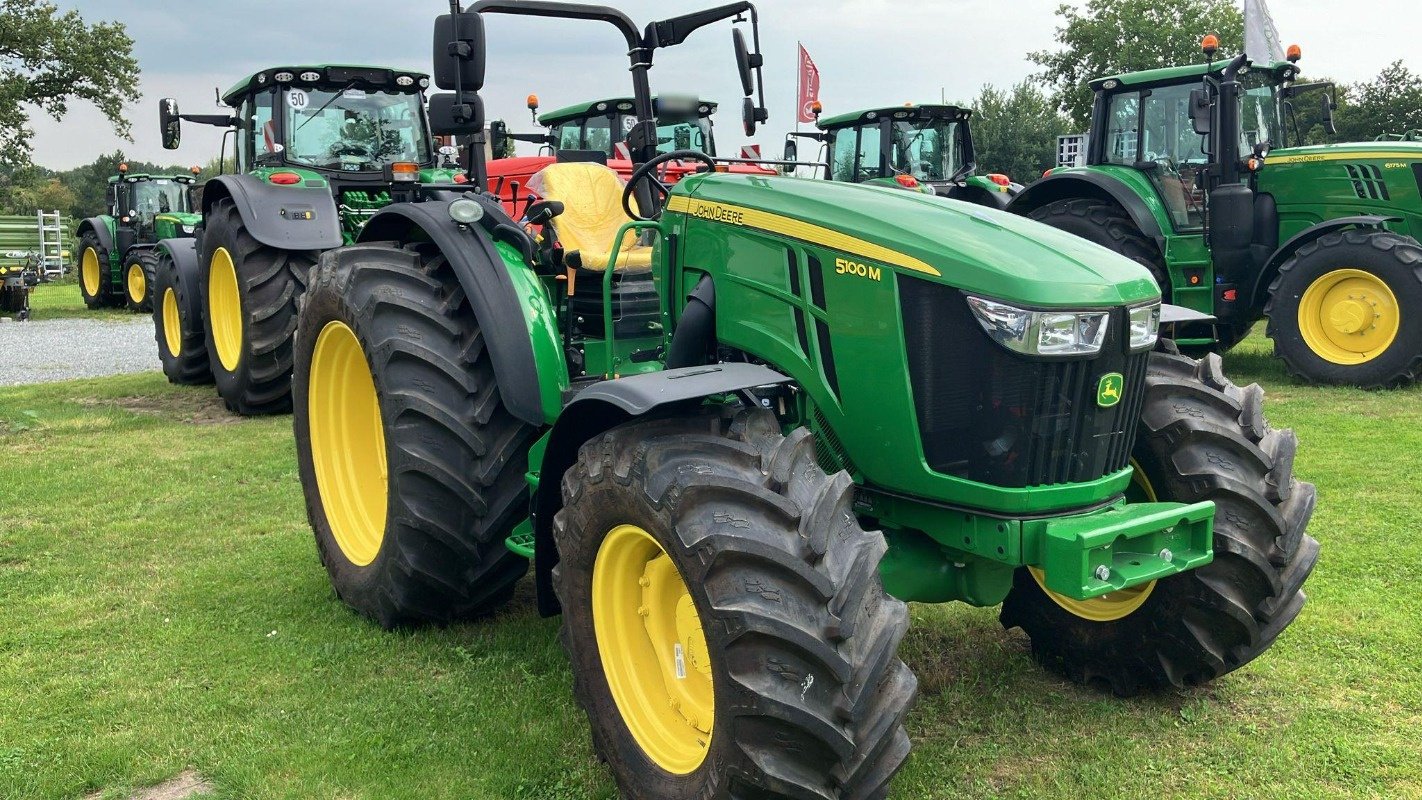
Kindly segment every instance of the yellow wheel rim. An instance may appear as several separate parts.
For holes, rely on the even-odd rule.
[[[100,290],[100,260],[95,248],[87,247],[81,257],[81,278],[85,293],[90,297],[97,297]]]
[[[654,763],[671,774],[689,774],[702,764],[709,749],[714,719],[714,691],[709,652],[697,609],[672,559],[651,535],[636,525],[620,525],[610,531],[598,550],[592,577],[592,605],[595,633],[605,677],[622,718],[638,745]]]
[[[146,278],[141,264],[135,262],[130,264],[127,274],[126,281],[129,298],[134,304],[141,304],[144,300],[147,293]]]
[[[386,526],[388,497],[386,448],[377,393],[365,355],[353,330],[342,321],[327,322],[317,337],[309,372],[308,417],[311,450],[319,496],[334,538],[345,557],[356,566],[365,566],[374,561],[382,546]]]
[[[170,355],[175,358],[181,355],[182,334],[181,329],[181,321],[175,291],[170,287],[165,289],[162,301],[162,319],[164,339]]]
[[[1045,594],[1059,606],[1073,615],[1095,622],[1108,622],[1122,619],[1137,610],[1146,602],[1158,581],[1153,581],[1087,600],[1080,600],[1062,595],[1046,588],[1043,571],[1036,567],[1029,567],[1029,571]],[[1127,491],[1127,497],[1133,502],[1157,502],[1158,498],[1153,486],[1136,460],[1132,459],[1131,464],[1134,469],[1131,484]]]
[[[1377,358],[1389,348],[1399,332],[1401,319],[1400,306],[1390,287],[1374,273],[1346,267],[1327,273],[1310,284],[1299,301],[1298,322],[1302,337],[1312,352],[1329,362],[1342,365],[1362,364]]]
[[[241,300],[235,268],[231,256],[225,248],[218,248],[212,257],[209,267],[209,321],[219,362],[226,371],[235,372],[241,360],[243,336],[243,317]]]

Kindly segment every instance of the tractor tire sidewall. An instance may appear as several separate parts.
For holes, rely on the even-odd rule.
[[[183,273],[171,256],[159,251],[155,256],[154,277],[151,285],[152,307],[156,343],[163,371],[169,382],[181,385],[211,384],[213,379],[206,342],[208,337],[203,322],[201,303],[196,276]],[[174,292],[178,310],[180,329],[180,352],[175,356],[170,352],[166,338],[166,322],[162,299],[170,287]]]
[[[250,235],[233,201],[226,199],[218,201],[203,222],[200,293],[211,369],[218,392],[230,410],[241,415],[281,414],[291,411],[290,387],[293,342],[297,321],[297,304],[317,253],[310,251],[287,251],[262,245]],[[239,361],[231,371],[222,364],[215,340],[209,290],[213,255],[224,247],[232,259],[241,306],[241,341]]]
[[[1025,568],[1018,570],[1000,616],[1005,628],[1020,627],[1030,636],[1033,657],[1050,670],[1078,683],[1098,685],[1124,697],[1155,687],[1199,685],[1234,670],[1261,654],[1297,615],[1306,599],[1302,587],[1316,560],[1319,544],[1305,533],[1315,502],[1315,488],[1292,477],[1296,440],[1290,430],[1269,428],[1263,417],[1263,391],[1256,385],[1240,388],[1224,379],[1217,354],[1198,362],[1174,353],[1152,353],[1142,422],[1132,456],[1162,502],[1215,501],[1214,561],[1194,570],[1157,581],[1145,603],[1123,618],[1105,622],[1088,620],[1065,610],[1047,595]]]
[[[109,274],[109,261],[108,252],[99,242],[98,237],[91,232],[85,232],[80,238],[79,248],[80,260],[79,288],[86,307],[91,310],[109,307],[111,303],[111,292]],[[82,273],[83,258],[88,249],[93,249],[98,259],[99,268],[98,294],[90,295]]]
[[[536,430],[512,417],[502,405],[487,352],[469,348],[482,337],[466,303],[453,311],[444,308],[445,297],[457,293],[457,279],[442,257],[435,268],[409,250],[357,247],[325,253],[311,271],[309,288],[302,297],[292,376],[293,420],[299,472],[317,548],[338,598],[387,629],[431,622],[442,624],[492,613],[508,601],[529,562],[505,548],[504,539],[529,512],[525,473]],[[368,565],[357,565],[344,554],[329,523],[317,481],[311,435],[310,387],[313,355],[320,332],[332,321],[343,322],[355,333],[370,369],[381,415],[388,476],[386,525],[377,554]],[[379,251],[374,260],[359,257],[372,250]]]
[[[1281,266],[1278,275],[1271,284],[1265,312],[1269,318],[1268,335],[1273,339],[1275,356],[1280,358],[1293,376],[1310,383],[1360,386],[1366,388],[1383,388],[1410,383],[1422,375],[1422,247],[1416,240],[1390,232],[1371,230],[1352,230],[1329,234],[1304,246]],[[1314,282],[1330,272],[1345,268],[1362,270],[1385,282],[1399,303],[1399,329],[1393,342],[1382,354],[1365,363],[1352,365],[1333,363],[1315,353],[1302,336],[1298,320],[1301,297]]]
[[[153,248],[131,249],[126,257],[121,273],[124,278],[124,301],[127,309],[135,313],[145,313],[153,310],[154,291],[156,274],[157,256]],[[145,293],[139,302],[135,302],[128,291],[127,278],[129,271],[135,263],[144,274],[145,286]]]
[[[845,473],[827,477],[814,461],[812,436],[802,429],[782,438],[777,422],[766,412],[742,412],[728,421],[719,412],[690,410],[680,419],[635,420],[584,446],[577,463],[562,477],[563,507],[553,521],[559,556],[553,579],[563,610],[562,640],[572,662],[575,694],[590,718],[596,750],[609,764],[624,799],[699,798],[881,797],[910,749],[902,723],[916,691],[916,679],[895,653],[908,624],[906,605],[883,592],[877,569],[886,545],[880,533],[864,531],[850,513],[853,487]],[[606,534],[622,524],[635,524],[653,536],[675,564],[696,606],[712,662],[715,714],[708,751],[699,767],[684,776],[670,773],[652,761],[633,737],[612,693],[600,654],[592,603],[593,569]],[[824,602],[795,577],[818,570],[833,585],[830,607],[839,602],[845,641],[835,643]],[[786,720],[828,719],[853,741],[854,755],[838,761],[811,723],[800,727]],[[814,639],[842,659],[851,679],[843,684],[800,646]],[[797,550],[803,536],[824,542],[820,561]]]
[[[1146,268],[1157,282],[1164,302],[1170,302],[1172,291],[1163,259],[1156,244],[1144,235],[1129,216],[1116,203],[1094,198],[1059,200],[1028,212],[1029,218],[1080,237],[1132,259]]]

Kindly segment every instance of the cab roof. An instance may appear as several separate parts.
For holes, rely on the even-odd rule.
[[[177,175],[137,173],[126,173],[119,175],[112,175],[107,179],[109,183],[130,182],[138,182],[154,180],[168,180],[191,183],[195,180],[195,176],[190,173]]]
[[[1188,79],[1201,79],[1207,74],[1218,77],[1230,62],[1232,58],[1222,56],[1210,62],[1169,67],[1105,76],[1094,80],[1089,84],[1093,91],[1116,88],[1121,85],[1131,86],[1176,83]],[[1296,65],[1288,62],[1262,62],[1258,64],[1251,64],[1249,69],[1271,71],[1281,80],[1297,77],[1299,71]],[[1112,86],[1105,86],[1109,81],[1116,81]]]
[[[819,120],[816,124],[821,129],[838,128],[877,120],[887,116],[900,119],[944,118],[966,120],[972,115],[972,110],[949,104],[909,104],[895,106],[886,106],[840,114]]]
[[[632,97],[619,97],[586,102],[557,109],[537,116],[539,124],[546,127],[558,125],[573,119],[599,115],[605,115],[613,112],[630,113],[635,105]],[[678,107],[674,110],[688,112],[694,108],[698,116],[706,117],[714,113],[717,107],[717,102],[691,97],[667,97],[667,101],[676,101]],[[663,98],[656,96],[652,99],[654,114],[660,114]]]
[[[247,94],[264,89],[278,82],[275,77],[282,73],[291,73],[292,79],[288,85],[315,87],[343,86],[353,82],[353,87],[415,92],[428,88],[429,80],[427,73],[379,66],[344,64],[310,64],[272,67],[248,76],[229,88],[222,96],[223,103],[236,107]],[[302,75],[316,72],[317,80],[303,80]],[[401,78],[410,78],[408,83],[399,82]]]

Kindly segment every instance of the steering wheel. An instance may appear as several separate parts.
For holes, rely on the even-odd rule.
[[[369,159],[370,155],[370,150],[363,146],[355,143],[344,141],[338,141],[330,145],[330,152],[336,156],[360,156]]]
[[[693,150],[676,150],[658,156],[638,166],[628,179],[622,197],[622,207],[627,216],[638,221],[649,221],[660,217],[660,211],[654,216],[643,216],[633,209],[632,202],[635,188],[640,181],[647,180],[651,182],[651,187],[660,197],[662,201],[669,197],[671,189],[665,181],[665,167],[674,161],[692,160],[702,163],[711,171],[715,171],[716,163],[714,159],[702,152]],[[660,176],[653,172],[659,168],[664,168]]]

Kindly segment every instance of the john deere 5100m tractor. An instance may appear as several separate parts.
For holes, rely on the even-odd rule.
[[[1192,324],[1180,331],[1182,347],[1223,350],[1238,342],[1263,315],[1276,352],[1293,374],[1308,381],[1377,387],[1410,382],[1422,372],[1422,145],[1402,140],[1302,147],[1294,107],[1309,91],[1330,88],[1327,84],[1296,85],[1298,48],[1291,48],[1290,61],[1255,65],[1243,57],[1214,62],[1216,41],[1206,36],[1208,63],[1106,77],[1091,83],[1096,94],[1086,167],[1056,170],[1015,198],[1010,209],[1108,246],[1149,266],[1170,301],[1213,316],[1213,322]],[[1326,92],[1312,92],[1324,102],[1324,118],[1331,121],[1331,100]]]
[[[108,213],[83,220],[75,231],[80,255],[79,286],[86,305],[91,309],[112,306],[127,307],[134,312],[151,310],[159,240],[191,238],[201,217],[192,210],[190,190],[201,169],[194,167],[191,175],[162,175],[130,174],[127,163],[120,163],[117,175],[109,178],[106,193]]]
[[[757,20],[746,1],[637,27],[620,11],[566,3],[486,0],[436,22],[436,81],[455,95],[439,106],[468,134],[481,129],[485,16],[502,13],[600,20],[616,26],[629,46],[636,118],[629,140],[638,169],[625,187],[604,165],[564,162],[543,170],[541,199],[515,221],[486,189],[479,157],[465,197],[393,204],[374,216],[355,245],[322,254],[301,305],[293,383],[299,468],[318,550],[341,599],[387,626],[470,616],[499,607],[532,560],[540,610],[562,614],[563,638],[595,744],[626,798],[878,798],[910,750],[903,724],[917,681],[895,653],[909,621],[905,601],[1001,604],[1003,625],[1024,630],[1040,663],[1069,678],[1119,692],[1209,682],[1260,655],[1299,613],[1318,544],[1305,533],[1316,495],[1292,476],[1295,436],[1265,423],[1262,390],[1229,383],[1216,355],[1197,363],[1156,338],[1165,309],[1148,270],[1101,247],[1017,216],[886,187],[727,173],[695,150],[657,154],[648,75],[654,54],[720,19]],[[760,74],[761,55],[736,28],[733,36],[745,86]],[[660,165],[693,159],[707,168],[668,187],[653,180]],[[751,132],[766,110],[747,96],[743,116]]]
[[[380,67],[340,65],[298,65],[267,69],[243,79],[221,97],[234,114],[200,115],[180,114],[175,99],[160,100],[160,122],[165,148],[179,147],[182,120],[234,129],[237,174],[217,176],[202,187],[202,222],[195,242],[171,241],[159,248],[158,302],[154,311],[158,346],[166,374],[175,382],[200,382],[212,378],[229,409],[241,414],[281,413],[290,409],[291,344],[296,322],[296,301],[305,285],[308,271],[320,252],[351,241],[376,209],[411,192],[422,182],[452,180],[453,171],[437,169],[424,107],[425,74]]]

